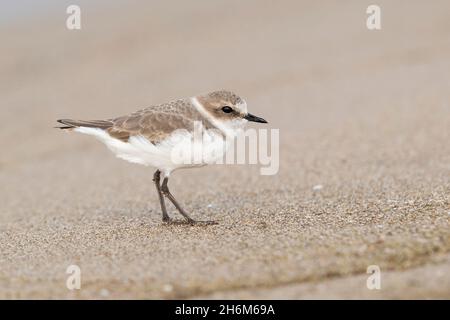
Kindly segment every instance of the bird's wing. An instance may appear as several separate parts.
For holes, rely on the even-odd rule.
[[[64,126],[60,126],[56,128],[65,129],[72,129],[78,127],[87,127],[94,128],[105,129],[109,128],[113,126],[113,122],[110,120],[82,120],[64,119],[60,119],[56,121],[60,123]]]
[[[57,128],[64,129],[72,129],[78,127],[85,127],[98,128],[106,131],[113,137],[122,141],[127,142],[130,137],[139,135],[144,137],[154,144],[159,143],[171,134],[178,129],[184,129],[189,131],[193,131],[194,125],[194,121],[203,121],[202,117],[191,103],[189,99],[181,99],[166,103],[149,107],[135,112],[128,115],[106,120],[83,120],[61,119],[56,121],[64,125]],[[210,124],[206,123],[205,127],[209,128]]]
[[[146,138],[154,144],[158,143],[163,140],[177,129],[185,129],[189,131],[193,130],[194,121],[201,120],[197,111],[192,106],[188,100],[178,100],[164,104],[149,107],[126,116],[119,117],[111,120],[114,125],[106,130],[112,137],[126,142],[132,136],[140,135]]]

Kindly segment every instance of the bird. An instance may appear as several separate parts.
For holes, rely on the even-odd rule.
[[[184,222],[190,224],[214,224],[218,222],[207,220],[208,221],[195,220],[184,210],[169,190],[168,184],[169,178],[176,169],[199,167],[213,163],[225,153],[231,140],[245,127],[248,122],[267,123],[265,119],[254,115],[248,112],[246,101],[231,91],[225,90],[220,90],[211,92],[147,107],[124,116],[102,120],[84,120],[58,119],[59,126],[55,127],[66,131],[73,131],[93,136],[105,144],[117,157],[130,162],[155,168],[153,179],[158,195],[164,223],[176,223],[168,214],[165,201],[166,197],[184,218]],[[191,150],[200,144],[200,158]],[[198,139],[195,132],[201,132],[202,138]],[[185,161],[176,158],[174,154],[180,155]]]

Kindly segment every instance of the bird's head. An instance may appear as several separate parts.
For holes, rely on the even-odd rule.
[[[246,101],[230,91],[222,90],[212,92],[202,95],[196,97],[199,102],[211,119],[230,128],[237,129],[242,128],[246,125],[248,121],[263,123],[267,123],[267,121],[248,112]]]

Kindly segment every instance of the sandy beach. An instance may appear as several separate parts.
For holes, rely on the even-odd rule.
[[[295,299],[312,298],[381,299],[450,298],[450,1],[376,1],[382,9],[382,30],[370,31],[366,27],[368,1],[284,1],[276,2],[223,0],[187,2],[138,2],[89,5],[81,1],[82,30],[68,31],[65,24],[67,3],[54,4],[45,14],[0,23],[0,145],[0,299],[153,299],[158,298]],[[280,129],[279,173],[267,176],[260,175],[260,165],[219,165],[175,172],[170,181],[172,192],[194,218],[218,220],[216,226],[163,225],[159,205],[152,179],[153,169],[116,159],[105,146],[89,136],[54,129],[56,118],[102,119],[123,115],[150,105],[223,88],[233,90],[246,99],[250,111],[270,121],[265,128]],[[373,264],[381,269],[381,290],[368,290],[366,269]],[[81,272],[81,289],[69,290],[66,285],[69,265],[79,265]],[[170,205],[170,216],[182,219]]]

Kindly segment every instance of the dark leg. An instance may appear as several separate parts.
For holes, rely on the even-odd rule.
[[[216,222],[212,221],[197,221],[191,218],[178,203],[174,197],[170,192],[167,183],[168,185],[168,177],[165,177],[162,183],[161,188],[162,194],[163,194],[169,198],[169,199],[174,205],[180,213],[184,216],[188,223],[194,224],[198,223],[203,224],[216,224]]]
[[[161,172],[158,170],[154,173],[153,180],[154,182],[157,190],[160,202],[160,204],[162,212],[162,218],[163,222],[170,222],[171,220],[168,214],[166,209],[165,202],[161,189],[160,182],[160,176]]]

